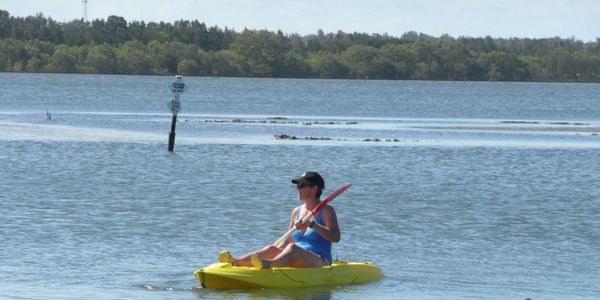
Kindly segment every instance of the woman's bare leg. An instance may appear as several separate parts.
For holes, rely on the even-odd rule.
[[[323,260],[320,256],[314,253],[304,249],[292,243],[286,246],[280,253],[271,259],[266,257],[264,258],[259,255],[261,259],[263,267],[267,268],[274,267],[317,267],[327,265],[327,262]]]
[[[251,267],[252,263],[250,258],[251,254],[256,254],[262,259],[270,259],[274,258],[280,254],[284,250],[272,245],[268,245],[261,249],[254,252],[248,253],[236,259],[234,257],[233,261],[234,261],[233,265],[242,266],[247,266]]]

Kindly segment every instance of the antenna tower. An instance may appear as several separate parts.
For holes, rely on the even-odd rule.
[[[81,0],[81,1],[83,4],[84,21],[84,22],[88,22],[87,8],[87,4],[88,0]]]

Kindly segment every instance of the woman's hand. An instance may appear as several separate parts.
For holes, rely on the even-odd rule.
[[[297,221],[296,221],[294,225],[297,230],[304,231],[308,228],[311,223],[315,221],[315,217],[313,215],[312,217],[308,219],[306,223],[302,223],[302,218]]]

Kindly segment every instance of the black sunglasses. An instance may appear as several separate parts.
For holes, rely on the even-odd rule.
[[[299,189],[309,186],[314,186],[314,185],[306,183],[300,183],[302,184],[297,184],[296,188]]]

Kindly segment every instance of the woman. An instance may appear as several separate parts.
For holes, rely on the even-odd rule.
[[[312,220],[304,224],[301,219],[320,203],[320,197],[325,186],[323,178],[317,172],[307,172],[290,181],[297,186],[298,199],[305,202],[293,210],[288,230],[295,226],[297,230],[284,244],[279,247],[269,245],[257,251],[249,253],[238,258],[233,258],[228,250],[219,254],[219,261],[239,266],[252,266],[259,268],[282,267],[286,266],[295,267],[317,267],[331,264],[332,260],[331,249],[332,242],[338,243],[341,236],[336,214],[333,207],[325,205]]]

